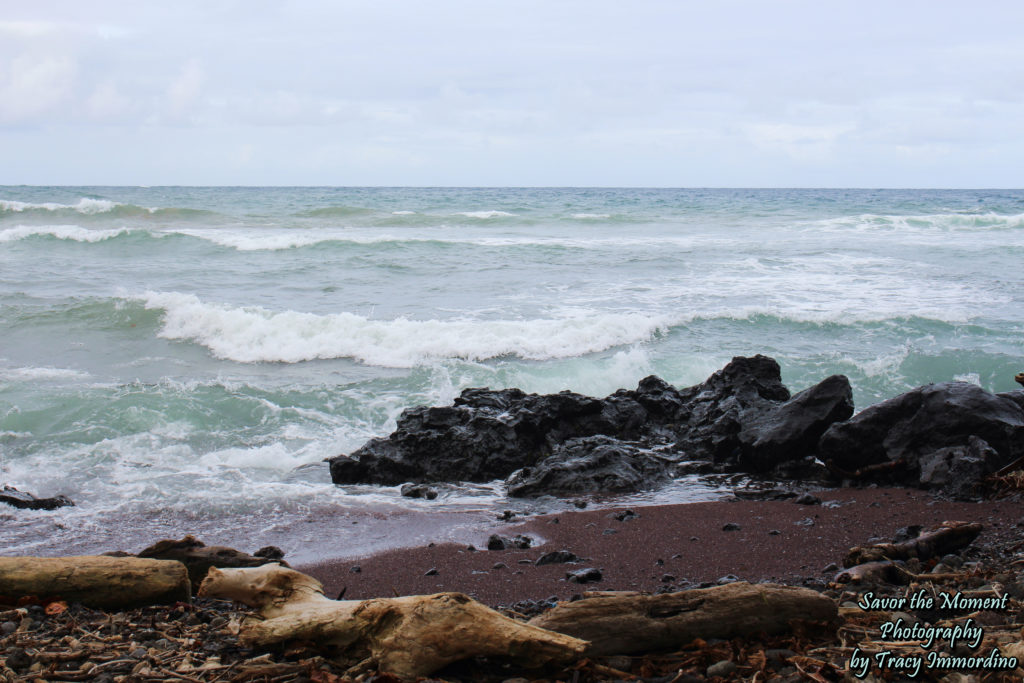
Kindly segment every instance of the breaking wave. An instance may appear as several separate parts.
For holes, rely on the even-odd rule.
[[[215,356],[240,362],[298,362],[318,359],[349,358],[375,366],[407,368],[443,359],[456,358],[476,361],[511,355],[530,361],[572,357],[648,340],[668,329],[668,321],[662,317],[627,313],[611,313],[550,319],[514,320],[373,320],[348,312],[323,315],[293,311],[274,312],[261,307],[234,307],[204,302],[194,295],[171,292],[147,292],[139,298],[147,308],[164,310],[163,326],[159,333],[164,338],[193,341],[207,347]]]

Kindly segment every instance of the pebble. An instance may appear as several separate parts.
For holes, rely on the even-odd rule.
[[[7,649],[5,659],[6,666],[17,671],[26,668],[32,664],[32,658],[27,654],[23,648],[19,647],[12,647]]]
[[[719,578],[716,583],[719,585],[722,585],[739,581],[738,577],[732,574],[727,575]]]
[[[822,571],[828,573],[839,571],[839,566],[833,562],[824,567]]]
[[[133,649],[128,653],[128,657],[135,659],[141,659],[147,656],[148,652],[147,648],[139,646]]]
[[[18,624],[11,621],[4,621],[0,626],[0,630],[4,635],[8,635],[15,632],[17,630]]]
[[[730,523],[725,524],[722,528],[723,531],[736,531],[741,529],[740,525],[735,523]]]
[[[661,578],[662,583],[671,583],[676,581],[676,576],[666,573]]]
[[[810,527],[815,525],[814,519],[809,517],[808,517],[793,523],[797,525]]]
[[[709,678],[718,677],[726,677],[734,673],[738,666],[732,660],[722,660],[708,667],[706,673]]]
[[[796,656],[797,653],[789,649],[782,648],[764,649],[764,654],[767,660],[775,662],[782,662],[791,657]]]
[[[776,536],[781,534],[780,530],[774,529],[768,532],[769,536],[770,535]]]
[[[957,569],[963,565],[963,559],[959,555],[951,554],[947,554],[940,559],[940,562],[945,565]]]
[[[805,493],[795,498],[793,502],[797,504],[804,505],[817,505],[821,504],[821,500],[817,497],[809,493]]]
[[[603,531],[603,535],[610,535],[618,533],[619,532],[615,529],[608,528]]]
[[[425,572],[424,576],[434,576],[439,574],[439,572],[436,568],[432,568]]]
[[[546,553],[536,560],[536,566],[541,566],[551,564],[575,562],[581,559],[573,553],[567,550],[560,550]]]
[[[596,568],[586,568],[575,571],[566,573],[566,579],[571,582],[580,584],[600,581],[604,578],[602,572]]]
[[[502,562],[498,562],[492,566],[492,569],[496,570],[508,568],[506,564]]]

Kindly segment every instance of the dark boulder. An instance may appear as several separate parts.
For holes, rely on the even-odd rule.
[[[854,410],[852,390],[848,379],[842,375],[832,375],[818,384],[795,395],[791,399],[748,420],[738,436],[741,450],[739,461],[746,471],[765,472],[782,462],[814,451],[819,440],[826,430],[833,424],[850,418]]]
[[[685,408],[678,416],[680,422],[677,432],[676,447],[684,453],[687,459],[709,459],[719,462],[736,462],[741,451],[742,443],[739,436],[745,426],[761,419],[790,397],[790,392],[781,382],[781,369],[774,359],[761,355],[751,357],[737,357],[702,383],[679,392]]]
[[[977,489],[984,476],[999,469],[1002,461],[998,454],[987,442],[975,436],[970,436],[966,445],[941,448],[921,456],[919,462],[920,468],[919,483],[922,488],[937,489],[958,500],[972,500],[977,498]]]
[[[968,469],[986,475],[1024,455],[1024,410],[1017,394],[993,394],[976,385],[962,382],[948,382],[923,386],[868,408],[846,422],[835,424],[824,433],[818,444],[819,457],[839,472],[854,472],[866,467],[894,463],[888,475],[898,477],[901,483],[945,487],[959,475],[943,472],[961,456],[978,461]]]
[[[640,404],[627,397],[603,400],[568,392],[549,395],[526,394],[518,389],[492,390],[475,388],[464,390],[451,407],[417,407],[404,411],[398,421],[398,428],[386,439],[373,439],[349,456],[339,456],[330,460],[331,479],[335,484],[366,483],[393,485],[410,481],[465,481],[484,482],[507,476],[517,469],[535,464],[552,452],[554,446],[567,439],[594,434],[627,434],[637,431],[647,415]]]
[[[548,494],[564,494],[594,492],[629,492],[642,490],[668,477],[666,465],[645,449],[607,437],[596,436],[572,439],[556,447],[553,454],[537,465],[520,470],[511,475],[506,482],[509,496],[524,497]]]

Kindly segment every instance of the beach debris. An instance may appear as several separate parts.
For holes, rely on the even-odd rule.
[[[851,549],[843,560],[844,567],[852,567],[859,564],[884,560],[906,560],[912,558],[923,560],[955,552],[971,544],[983,530],[983,526],[978,523],[948,521],[932,531],[926,532],[904,541],[893,543],[880,543],[867,546],[859,546]]]
[[[845,568],[837,573],[835,579],[836,583],[864,583],[871,582],[904,585],[926,576],[935,581],[938,575],[919,575],[903,564],[905,560],[920,562],[941,557],[953,564],[961,563],[960,559],[949,555],[968,547],[983,530],[983,525],[976,523],[948,521],[931,531],[920,533],[920,526],[911,526],[897,531],[897,538],[904,538],[890,543],[879,543],[851,548],[843,562]]]
[[[278,548],[271,547],[261,549],[262,555],[250,555],[226,546],[206,546],[203,542],[190,534],[179,540],[161,540],[138,553],[137,557],[165,560],[173,560],[183,563],[187,568],[193,591],[198,589],[209,568],[214,567],[226,568],[253,567],[273,562],[288,566],[282,559],[284,553]]]
[[[590,641],[588,656],[640,653],[677,646],[695,639],[726,639],[755,635],[761,633],[776,634],[791,631],[793,622],[815,622],[830,627],[837,620],[837,609],[833,600],[811,589],[771,584],[750,584],[742,581],[725,585],[656,595],[612,594],[563,603],[530,620],[530,624]]]
[[[349,675],[377,670],[406,678],[424,677],[451,663],[472,657],[493,655],[513,658],[516,664],[530,668],[578,659],[589,645],[585,641],[512,620],[458,592],[358,601],[334,601],[324,596],[320,582],[304,574],[275,564],[258,567],[238,569],[211,569],[200,590],[200,596],[234,600],[258,609],[262,619],[244,621],[238,634],[243,645],[265,647],[295,640],[308,642],[352,663]]]
[[[127,557],[87,556],[69,556],[50,558],[28,557],[0,557],[0,597],[4,603],[15,604],[26,598],[51,602],[56,599],[68,602],[78,602],[91,607],[125,607],[171,603],[189,600],[191,594],[187,571],[181,562]]]
[[[74,505],[72,501],[63,495],[47,498],[38,498],[29,493],[20,491],[12,486],[4,485],[0,492],[0,502],[22,509],[34,509],[51,510]]]

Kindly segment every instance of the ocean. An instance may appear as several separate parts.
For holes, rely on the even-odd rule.
[[[403,539],[464,538],[498,510],[528,505],[557,510],[565,501],[520,502],[503,499],[500,483],[452,487],[434,502],[403,499],[395,488],[334,487],[323,460],[391,432],[402,409],[421,404],[449,404],[464,387],[518,387],[531,392],[574,391],[601,397],[653,373],[680,387],[698,383],[737,355],[769,354],[780,362],[784,382],[795,392],[837,372],[850,377],[858,410],[929,381],[966,380],[997,392],[1014,389],[1013,375],[1024,369],[1024,190],[942,190],[116,187],[0,187],[0,482],[40,496],[67,495],[77,506],[53,511],[0,510],[0,553],[41,555],[139,548],[160,538],[190,533],[250,550],[271,541],[294,555],[357,555]],[[653,492],[614,500],[633,504],[708,499],[722,494],[721,486],[693,479]]]

